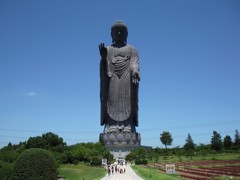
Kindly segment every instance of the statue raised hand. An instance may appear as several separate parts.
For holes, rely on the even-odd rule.
[[[106,60],[107,54],[107,49],[104,44],[105,43],[100,43],[99,46],[99,51],[102,59]]]

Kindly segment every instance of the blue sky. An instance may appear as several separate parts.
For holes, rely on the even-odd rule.
[[[29,137],[39,136],[47,132],[53,132],[64,138],[68,145],[80,142],[96,142],[104,128],[100,124],[99,73],[99,59],[98,44],[102,42],[107,45],[111,44],[110,28],[115,20],[122,19],[127,25],[129,30],[128,43],[136,47],[140,57],[140,64],[141,78],[139,94],[139,126],[136,130],[141,133],[142,144],[155,147],[163,147],[159,139],[160,135],[163,131],[169,131],[173,137],[173,143],[172,147],[184,144],[188,133],[190,133],[195,143],[209,143],[214,130],[220,133],[223,139],[227,134],[234,138],[234,131],[240,127],[240,85],[239,81],[240,73],[240,0],[216,0],[206,1],[198,0],[194,1],[190,0],[114,1],[110,0],[94,1],[75,0],[70,1],[60,0],[43,0],[39,1],[25,0],[0,0],[0,148],[11,142],[16,145],[21,141],[26,141]]]

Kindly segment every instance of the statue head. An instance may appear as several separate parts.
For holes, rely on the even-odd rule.
[[[122,20],[118,20],[112,25],[111,30],[112,42],[115,43],[127,43],[128,30],[126,25]]]

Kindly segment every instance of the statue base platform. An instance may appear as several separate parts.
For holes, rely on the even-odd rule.
[[[99,139],[105,146],[110,146],[108,145],[115,146],[124,146],[128,145],[133,146],[140,146],[141,144],[141,138],[140,133],[124,132],[112,132],[110,133],[101,133]]]
[[[105,146],[108,151],[113,155],[115,160],[118,161],[120,159],[125,159],[125,158],[132,150],[136,148],[140,147],[142,146],[136,145],[137,146],[125,145],[121,146],[111,145],[107,145]]]
[[[140,133],[124,132],[112,132],[110,133],[101,133],[99,138],[102,143],[103,141],[103,143],[108,151],[112,154],[116,160],[120,158],[125,158],[132,150],[136,148],[141,147],[141,138]]]
[[[105,146],[108,151],[113,155],[115,160],[124,159],[125,159],[125,158],[130,152],[136,148],[142,148],[148,151],[152,150],[152,147],[148,146],[134,145],[136,146],[130,145],[117,146],[115,145],[107,145]]]

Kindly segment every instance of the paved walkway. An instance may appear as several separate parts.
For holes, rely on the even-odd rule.
[[[109,175],[108,174],[103,178],[100,180],[144,180],[138,176],[132,169],[129,164],[128,166],[127,164],[126,168],[126,172],[121,174],[122,173],[116,173]]]

